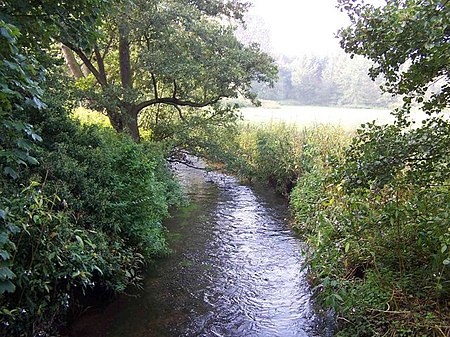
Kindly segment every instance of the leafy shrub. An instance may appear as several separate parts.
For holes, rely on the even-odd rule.
[[[315,189],[300,178],[292,200],[301,200],[290,204],[303,223],[300,227],[308,239],[310,249],[310,264],[316,284],[318,297],[325,305],[333,307],[339,320],[341,336],[369,336],[399,333],[406,335],[440,335],[448,333],[448,300],[450,293],[450,263],[448,247],[449,181],[448,147],[449,143],[448,122],[444,119],[434,118],[426,121],[419,127],[408,129],[409,123],[400,120],[394,125],[378,126],[370,123],[360,130],[343,157],[334,164],[336,168],[331,171],[324,171],[325,176]],[[309,195],[322,194],[321,199],[315,197],[312,204],[304,205]]]
[[[33,154],[40,162],[39,166],[24,168],[21,172],[20,179],[12,180],[2,176],[2,185],[6,187],[0,194],[2,211],[0,219],[3,232],[1,238],[1,256],[4,262],[0,277],[8,284],[2,288],[0,316],[2,330],[8,335],[45,335],[50,333],[64,317],[69,307],[74,307],[81,295],[95,288],[103,291],[120,292],[130,285],[140,285],[142,268],[153,258],[167,252],[162,219],[168,215],[168,208],[180,201],[181,194],[166,164],[163,149],[156,144],[135,144],[130,138],[96,126],[82,126],[70,120],[64,108],[49,104],[48,108],[36,114],[30,113],[28,122],[38,129],[43,141],[39,146],[35,146]]]

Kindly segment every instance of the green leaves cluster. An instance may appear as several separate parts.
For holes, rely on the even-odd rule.
[[[41,165],[23,171],[20,178],[21,184],[28,184],[25,189],[17,190],[16,181],[2,179],[1,207],[2,242],[0,255],[6,268],[1,274],[2,288],[0,317],[3,331],[10,335],[48,335],[63,320],[69,308],[74,311],[81,296],[95,291],[123,292],[127,286],[140,285],[142,268],[154,257],[167,253],[163,228],[160,221],[168,214],[168,207],[180,201],[181,195],[166,165],[162,149],[155,145],[137,145],[130,138],[116,135],[113,130],[104,130],[91,126],[81,127],[68,119],[67,112],[58,107],[49,106],[46,110],[32,117],[31,122],[41,129],[40,133],[45,141],[34,149]]]
[[[424,111],[431,114],[438,112],[449,106],[450,96],[450,75],[449,70],[450,40],[450,10],[448,2],[437,0],[404,0],[400,1],[388,0],[385,6],[377,7],[370,5],[364,5],[361,1],[339,0],[339,6],[346,11],[352,21],[352,25],[340,31],[341,44],[345,51],[352,55],[362,55],[372,60],[375,64],[370,70],[370,75],[374,79],[378,76],[383,76],[386,80],[384,90],[394,95],[404,95],[406,107],[410,106],[412,102],[419,104]]]
[[[269,56],[261,51],[257,45],[245,46],[234,35],[235,28],[232,23],[240,22],[247,5],[240,1],[181,1],[137,0],[120,2],[108,13],[107,20],[98,27],[101,33],[97,38],[93,48],[85,48],[79,44],[68,41],[67,44],[75,54],[74,61],[87,67],[91,73],[77,80],[87,104],[98,110],[106,110],[113,126],[119,132],[125,131],[131,133],[137,142],[139,139],[138,118],[148,114],[152,119],[157,105],[168,106],[178,110],[181,116],[184,109],[217,108],[217,103],[223,98],[243,96],[254,101],[256,96],[252,91],[251,86],[254,81],[272,85],[277,71]]]
[[[0,147],[0,163],[2,163],[3,173],[15,179],[18,177],[18,173],[20,166],[24,166],[37,164],[37,161],[30,153],[33,141],[41,141],[40,136],[36,134],[30,124],[23,122],[23,118],[26,109],[41,109],[46,106],[41,100],[42,91],[33,78],[36,73],[36,69],[33,65],[32,60],[20,54],[17,44],[20,33],[16,27],[0,20],[0,37],[1,45],[0,52],[3,57],[0,61]]]
[[[370,125],[360,131],[341,159],[333,164],[336,168],[331,171],[316,170],[316,174],[301,176],[291,196],[291,204],[298,222],[298,227],[307,237],[310,250],[310,264],[317,287],[317,294],[324,305],[334,307],[337,315],[346,318],[341,323],[339,336],[368,336],[388,334],[401,330],[409,331],[410,335],[439,335],[439,324],[447,324],[445,304],[450,294],[450,277],[448,243],[449,233],[447,217],[449,213],[449,195],[448,152],[437,143],[431,148],[426,136],[435,135],[426,126],[406,132],[394,125],[380,126]],[[431,154],[433,160],[427,160]]]

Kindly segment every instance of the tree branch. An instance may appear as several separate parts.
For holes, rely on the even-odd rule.
[[[152,71],[151,75],[153,86],[154,91],[154,95],[155,99],[158,99],[158,90],[156,78],[153,72]]]
[[[142,102],[141,103],[136,105],[135,108],[137,112],[141,111],[143,109],[152,105],[159,104],[166,104],[176,106],[187,106],[191,107],[200,108],[217,103],[220,100],[221,96],[219,96],[214,99],[200,103],[191,101],[177,99],[177,98],[170,97],[162,98],[157,98],[150,100]]]
[[[101,56],[100,51],[97,44],[94,47],[94,51],[97,62],[99,74],[100,77],[101,75],[102,81],[106,84],[107,84],[107,80],[106,73],[104,65],[103,57]]]
[[[196,166],[190,163],[179,159],[170,158],[166,160],[169,161],[167,162],[174,164],[181,164],[186,166],[187,167],[199,170],[208,172],[209,170],[206,168]]]
[[[83,73],[80,66],[77,62],[74,56],[74,52],[68,47],[62,43],[61,44],[61,49],[66,63],[75,79],[78,79],[84,77]]]
[[[182,111],[180,107],[176,105],[172,105],[178,112],[179,116],[182,121],[185,121],[185,119],[182,113]]]
[[[111,33],[110,36],[110,38],[107,45],[106,46],[104,52],[102,56],[102,59],[104,59],[108,53],[114,39],[114,33]]]
[[[176,99],[177,91],[177,87],[176,80],[173,80],[173,88],[174,86],[172,98],[175,99]]]
[[[100,73],[82,50],[78,48],[74,48],[73,46],[67,46],[71,49],[77,54],[86,66],[92,73],[97,80],[100,85],[104,86],[108,85],[107,84],[105,80],[100,74]]]

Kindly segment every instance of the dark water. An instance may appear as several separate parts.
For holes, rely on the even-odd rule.
[[[233,178],[220,174],[204,172],[187,168],[179,168],[180,176],[192,204],[167,222],[173,254],[158,264],[155,271],[147,278],[142,292],[139,297],[122,298],[95,319],[99,326],[97,336],[159,336],[278,336],[282,337],[297,336],[326,336],[312,308],[311,293],[302,270],[303,260],[300,242],[288,227],[286,220],[288,216],[286,202],[267,190],[251,188],[240,184]],[[87,332],[79,332],[80,337]],[[91,336],[94,329],[90,327]]]

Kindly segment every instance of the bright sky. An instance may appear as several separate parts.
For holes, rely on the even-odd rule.
[[[297,55],[313,53],[316,54],[326,54],[335,50],[339,49],[339,42],[334,36],[338,29],[349,24],[349,21],[346,14],[339,11],[336,7],[337,0],[251,0],[253,6],[249,11],[262,18],[266,23],[271,33],[270,37],[274,52],[290,55]],[[380,0],[372,0],[371,3],[380,2]]]

